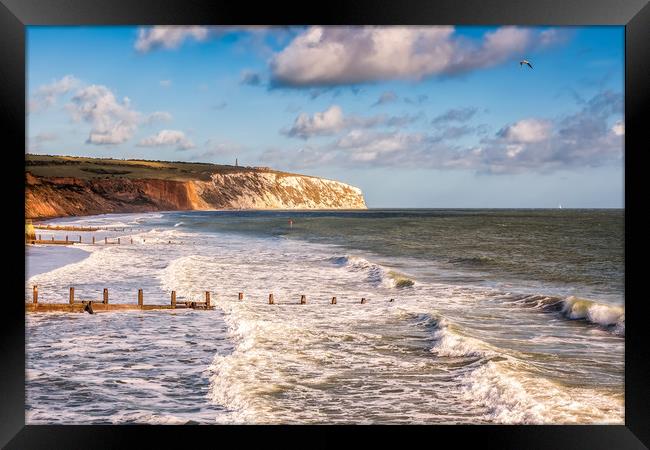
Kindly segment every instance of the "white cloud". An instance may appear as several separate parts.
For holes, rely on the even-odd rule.
[[[29,111],[42,111],[54,105],[60,97],[77,89],[65,108],[75,122],[85,122],[92,125],[86,142],[91,144],[104,145],[122,144],[131,138],[137,130],[138,126],[159,122],[167,122],[172,120],[172,115],[165,111],[156,111],[147,115],[133,109],[129,97],[124,97],[120,101],[109,88],[103,85],[85,85],[78,79],[72,75],[67,75],[62,78],[37,88],[29,103]],[[33,144],[37,145],[47,140],[44,136],[37,135],[33,140]]]
[[[533,143],[542,141],[548,139],[551,134],[552,125],[550,121],[530,118],[531,119],[523,119],[516,122],[501,129],[498,134],[509,141],[525,143]]]
[[[147,28],[140,28],[138,31],[138,36],[134,46],[136,50],[144,53],[156,48],[173,49],[178,48],[185,40],[190,39],[198,41],[203,41],[208,38],[209,28],[205,26],[155,26]]]
[[[102,85],[91,85],[78,90],[66,107],[75,121],[84,121],[92,125],[87,142],[94,144],[120,144],[131,138],[136,130],[139,123],[143,120],[141,113],[132,109],[129,97],[124,97],[121,101],[117,99],[111,90]]]
[[[485,34],[480,42],[456,36],[452,26],[395,26],[331,27],[313,26],[304,31],[271,60],[271,69],[274,82],[279,85],[292,86],[316,86],[359,83],[396,79],[418,80],[430,76],[455,74],[495,66],[513,58],[519,58],[528,51],[546,46],[557,41],[549,30],[538,32],[528,29],[513,27],[502,27]]]
[[[539,40],[540,46],[544,47],[548,47],[564,43],[569,39],[572,32],[565,30],[554,28],[543,30],[539,35]]]
[[[353,150],[350,154],[351,161],[372,161],[392,153],[399,152],[406,152],[411,148],[420,144],[424,141],[425,137],[422,133],[383,132],[370,132],[366,130],[353,130],[340,139],[335,144],[338,149]]]
[[[160,80],[159,84],[160,84],[161,87],[165,87],[166,88],[171,87],[172,83],[172,81],[168,79],[164,80]]]
[[[191,140],[187,138],[184,132],[176,130],[162,130],[156,134],[143,139],[138,144],[138,146],[145,147],[164,147],[175,146],[179,150],[187,150],[195,147]]]
[[[78,86],[81,81],[72,75],[66,75],[60,79],[52,81],[50,84],[42,85],[37,88],[29,103],[29,108],[30,112],[38,112],[46,109],[54,105],[59,97],[69,92]]]
[[[508,158],[514,158],[520,153],[524,150],[524,146],[520,144],[506,144],[505,147],[505,152]]]
[[[157,49],[175,49],[179,47],[187,40],[193,40],[199,42],[204,42],[210,38],[238,31],[246,31],[252,33],[262,33],[272,28],[264,26],[154,26],[152,27],[141,27],[138,31],[138,35],[133,48],[140,52],[145,53]]]
[[[383,125],[390,127],[394,127],[403,126],[418,120],[421,116],[388,116],[384,114],[367,117],[352,115],[345,115],[339,105],[333,105],[322,112],[317,112],[312,115],[305,113],[299,114],[291,128],[281,131],[288,136],[308,139],[315,136],[332,135],[342,131],[354,128],[368,128]]]
[[[92,125],[86,143],[101,145],[111,145],[124,143],[132,138],[140,125],[147,125],[158,122],[167,122],[172,120],[172,115],[165,111],[156,111],[150,114],[146,115],[132,108],[130,99],[124,96],[120,101],[109,88],[103,85],[87,85],[78,89],[65,107],[75,122],[85,122]]]
[[[573,113],[553,119],[537,118],[526,118],[505,126],[497,133],[485,138],[484,126],[454,126],[436,129],[436,134],[409,132],[399,130],[378,132],[365,129],[353,129],[343,136],[323,145],[302,147],[296,150],[285,149],[268,151],[262,156],[262,160],[283,164],[294,169],[328,166],[337,167],[393,167],[473,170],[478,173],[502,174],[528,172],[546,173],[573,168],[595,167],[613,163],[620,163],[623,155],[623,122],[619,119],[612,127],[610,117],[621,118],[623,113],[623,95],[604,90],[587,101],[580,103],[580,109]],[[478,141],[467,144],[457,138],[474,134]]]
[[[295,120],[294,124],[287,133],[290,136],[306,139],[315,135],[322,135],[335,133],[343,129],[345,125],[342,109],[338,105],[333,105],[323,112],[317,112],[310,116],[306,113],[301,113]]]
[[[608,124],[610,116],[619,117],[623,114],[622,94],[604,91],[582,103],[582,108],[577,112],[551,121],[546,119],[525,119],[503,128],[498,132],[495,138],[482,140],[481,145],[482,149],[481,156],[475,163],[479,171],[494,173],[509,173],[527,171],[549,172],[570,167],[593,167],[620,160],[623,154],[623,143],[621,137]]]
[[[293,85],[321,85],[342,84],[398,78],[417,78],[428,72],[440,70],[446,63],[450,53],[441,48],[453,32],[453,27],[327,27],[313,26],[295,38],[288,46],[275,56],[271,65],[274,79],[282,84]],[[427,57],[425,52],[415,55],[414,46],[416,40],[426,44],[435,53],[435,57]],[[442,51],[434,51],[437,46]]]

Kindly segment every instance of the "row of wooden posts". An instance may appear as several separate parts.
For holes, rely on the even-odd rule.
[[[109,304],[109,293],[107,288],[103,289],[102,301],[86,300],[76,300],[74,287],[69,287],[69,304],[64,304],[38,303],[38,285],[33,285],[33,300],[31,304],[27,304],[28,311],[86,311],[90,313],[94,312],[93,308],[103,311],[117,309],[175,309],[179,308],[206,309],[215,309],[211,302],[211,295],[210,291],[205,291],[204,301],[187,301],[177,302],[177,298],[176,291],[171,291],[171,300],[170,305],[144,305],[144,296],[143,289],[138,289],[137,300],[137,305],[121,304]],[[270,293],[268,299],[268,304],[275,304],[274,294]],[[301,295],[299,304],[306,304],[307,300],[306,295]],[[238,298],[240,301],[244,301],[244,293],[239,291]],[[337,304],[337,297],[331,297],[331,304]],[[366,298],[361,298],[361,305],[367,302]],[[391,303],[395,299],[389,299]]]
[[[56,241],[52,235],[50,240],[42,240],[41,234],[39,234],[37,239],[36,239],[35,243],[63,243],[67,244],[82,243],[82,236],[80,235],[78,236],[78,240],[73,241],[69,239],[68,235],[65,236],[65,241]],[[121,244],[121,238],[118,237],[116,242],[109,242],[109,237],[104,237],[104,244]],[[93,245],[97,242],[95,236],[92,236],[92,243]],[[130,238],[130,243],[133,244],[133,238]]]
[[[46,225],[42,225],[36,224],[32,226],[36,229],[53,230],[62,231],[60,230],[67,231],[97,231],[101,228],[93,227],[84,227],[68,226]]]
[[[75,304],[75,288],[70,286],[69,291],[69,304]],[[144,305],[144,298],[143,289],[138,289],[138,294],[137,298],[139,307]],[[107,288],[103,288],[103,297],[101,303],[105,304],[109,304],[109,293]],[[38,286],[34,284],[33,289],[33,303],[36,304],[38,303]],[[196,303],[204,303],[208,306],[211,306],[210,295],[210,291],[205,291],[205,302],[193,302]],[[176,291],[171,291],[171,306],[175,306],[177,303],[176,295]],[[240,298],[243,298],[243,294],[240,292]]]
[[[99,231],[101,230],[118,232],[119,231],[123,232],[128,229],[125,227],[118,228],[114,227],[87,227],[67,226],[45,225],[40,225],[36,224],[32,226],[36,229],[67,231]],[[129,231],[142,231],[142,228],[128,228]]]
[[[306,304],[307,300],[305,295],[301,295],[299,304]],[[269,299],[268,303],[271,304],[275,304],[274,296],[271,292],[271,294],[269,294]],[[331,304],[337,304],[337,297],[335,296],[331,298]],[[361,298],[361,304],[365,304],[367,302],[366,298]],[[243,300],[244,297],[243,293],[239,293],[239,300]],[[393,298],[388,301],[393,302],[394,300]]]
[[[96,311],[125,310],[147,310],[188,308],[195,309],[214,309],[211,303],[210,292],[205,291],[205,301],[187,301],[177,302],[176,295],[176,291],[172,291],[171,296],[171,304],[167,305],[144,305],[144,294],[142,289],[138,289],[137,304],[109,304],[109,294],[108,289],[104,288],[101,300],[78,300],[75,296],[75,287],[69,287],[69,303],[38,303],[38,287],[36,284],[33,288],[33,299],[32,303],[27,303],[26,308],[27,312],[51,312],[55,311],[70,312],[88,312],[92,314]]]

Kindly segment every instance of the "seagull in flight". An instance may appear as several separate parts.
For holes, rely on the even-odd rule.
[[[520,61],[520,67],[521,67],[525,64],[529,66],[532,70],[533,68],[533,67],[529,61],[525,59]]]

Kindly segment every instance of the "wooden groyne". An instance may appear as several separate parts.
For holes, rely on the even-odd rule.
[[[142,231],[142,228],[124,227],[86,227],[63,225],[55,225],[37,224],[33,224],[33,228],[38,229],[46,230],[63,231],[80,231],[85,232],[108,231],[118,232],[133,231]]]
[[[190,300],[177,302],[176,291],[171,291],[171,301],[169,305],[149,304],[144,304],[144,293],[142,289],[137,290],[137,304],[123,304],[109,303],[109,292],[107,288],[103,289],[102,299],[79,299],[75,297],[75,288],[70,286],[69,293],[69,299],[68,303],[39,303],[38,286],[34,285],[33,290],[32,303],[26,303],[26,312],[75,312],[80,313],[87,312],[91,314],[98,312],[133,310],[150,310],[183,309],[210,310],[215,308],[211,302],[211,295],[209,291],[204,292],[205,297],[203,301]]]
[[[34,284],[32,302],[25,304],[27,312],[73,312],[80,313],[87,312],[91,314],[98,312],[134,310],[157,310],[180,309],[211,310],[215,308],[211,300],[211,291],[205,291],[203,301],[191,300],[178,301],[176,291],[171,291],[169,304],[144,304],[144,292],[140,288],[137,293],[137,304],[109,303],[109,290],[104,287],[101,299],[78,299],[75,295],[75,287],[69,287],[69,303],[40,303],[38,287]],[[268,299],[268,304],[276,305],[274,294],[270,293]],[[299,302],[295,303],[301,305],[307,304],[306,295],[301,295]],[[244,293],[240,292],[236,296],[240,302],[244,302]],[[330,305],[337,305],[337,297],[333,296]],[[364,296],[359,303],[367,304],[368,300]],[[395,302],[392,297],[389,302]]]
[[[48,230],[65,231],[97,231],[101,228],[93,227],[86,227],[66,226],[44,225],[35,224],[32,226],[36,229]]]
[[[75,239],[70,239],[70,237],[66,235],[64,240],[56,240],[54,236],[51,236],[50,239],[42,239],[41,233],[33,239],[27,239],[25,243],[30,244],[71,245],[84,243],[81,234]],[[119,245],[123,243],[120,237],[116,238],[112,238],[106,237],[102,240],[97,241],[95,236],[91,236],[90,243],[94,245],[98,243],[106,245]],[[134,242],[132,237],[124,240],[124,243],[128,243],[133,244]]]

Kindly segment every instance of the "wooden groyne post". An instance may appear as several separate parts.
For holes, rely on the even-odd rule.
[[[77,242],[82,243],[82,237],[83,236],[79,235],[79,241]]]
[[[238,300],[242,301],[243,299],[244,301],[244,293],[240,292],[238,294]]]
[[[105,237],[105,244],[108,244],[107,239],[107,237]]]
[[[332,304],[334,305],[337,304],[337,299],[335,296],[333,298],[332,296],[331,303]]]
[[[68,236],[69,235],[66,235],[65,240],[65,241],[67,245],[69,241]]]
[[[364,298],[361,299],[361,304],[365,304],[366,303],[366,299]]]
[[[120,239],[118,236],[117,241],[117,243],[120,244]]]
[[[269,304],[274,304],[274,297],[272,293],[270,294],[269,295]]]
[[[306,297],[305,295],[301,295],[300,302],[300,304],[306,304]]]
[[[92,243],[94,246],[95,242],[95,236],[93,236],[92,239]]]
[[[202,310],[211,310],[215,308],[211,303],[211,291],[206,291],[206,301],[188,301],[177,304],[176,299],[176,291],[172,291],[172,305],[158,305],[156,304],[144,305],[143,298],[143,289],[138,289],[138,300],[137,304],[131,304],[113,303],[109,304],[108,299],[108,289],[103,288],[103,299],[92,299],[84,300],[75,298],[74,286],[69,288],[70,297],[69,302],[63,303],[38,303],[38,286],[33,285],[33,301],[25,303],[26,312],[77,312],[75,313],[87,312],[93,314],[97,312],[137,310],[141,311],[160,310],[166,310],[180,308],[188,308]]]

